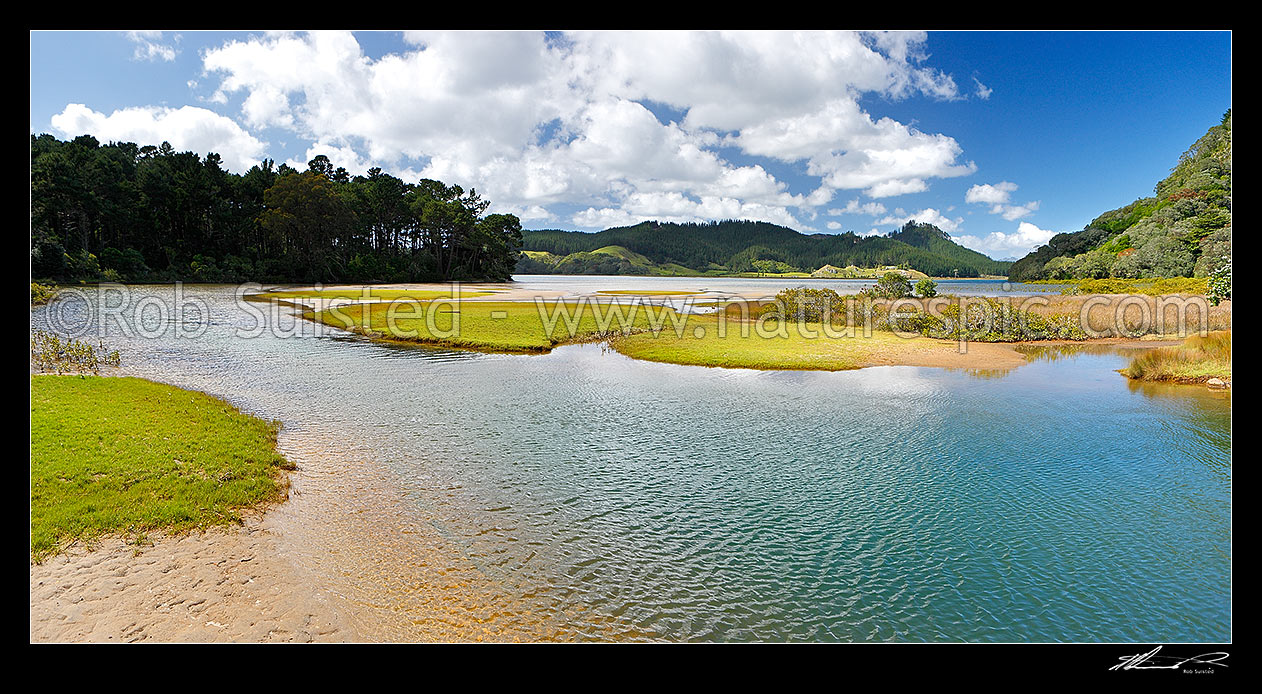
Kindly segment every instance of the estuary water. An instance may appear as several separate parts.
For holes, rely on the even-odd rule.
[[[130,303],[153,295],[147,327],[161,336],[127,335],[109,318],[103,341],[122,353],[124,371],[210,393],[258,416],[282,420],[281,449],[316,477],[328,460],[354,460],[397,492],[363,504],[391,504],[371,543],[390,552],[357,552],[351,538],[358,508],[328,508],[294,525],[296,536],[311,538],[304,561],[363,610],[418,624],[421,610],[400,596],[447,569],[475,574],[512,605],[491,610],[489,619],[545,623],[564,638],[711,641],[1183,642],[1231,640],[1231,396],[1197,387],[1134,385],[1115,372],[1129,357],[1105,350],[1049,350],[1010,372],[975,372],[891,366],[835,373],[714,369],[635,361],[594,344],[564,347],[545,355],[497,355],[377,343],[283,316],[266,319],[308,334],[236,336],[259,319],[233,301],[233,286],[183,287],[208,310],[163,317],[155,305],[175,303],[171,287],[131,287]],[[32,310],[32,327],[97,332],[102,313],[73,298]],[[414,535],[396,528],[424,528],[455,550],[438,558],[401,561]],[[607,288],[644,287],[644,278],[615,278]]]

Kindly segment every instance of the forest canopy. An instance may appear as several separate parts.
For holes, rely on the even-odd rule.
[[[31,273],[34,278],[68,281],[321,282],[414,282],[464,280],[508,281],[521,247],[521,223],[514,215],[485,214],[489,204],[474,191],[428,178],[411,184],[374,168],[364,176],[352,176],[320,154],[302,171],[266,159],[240,176],[224,169],[219,155],[175,151],[168,142],[155,147],[116,142],[103,145],[87,134],[65,142],[46,134],[31,137]]]

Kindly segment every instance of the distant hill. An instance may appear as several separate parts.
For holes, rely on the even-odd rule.
[[[1231,110],[1181,156],[1169,176],[1156,185],[1152,196],[1102,214],[1078,232],[1060,234],[1012,265],[1008,274],[1012,281],[1116,277],[1131,278],[1153,278],[1208,275],[1223,257],[1231,255]]]
[[[788,228],[764,222],[726,221],[701,224],[681,224],[650,222],[593,233],[555,230],[523,231],[523,253],[515,271],[519,273],[669,275],[736,274],[775,266],[777,272],[798,271],[809,273],[825,265],[869,267],[898,266],[936,276],[976,277],[985,274],[1005,274],[1010,263],[997,261],[955,243],[947,233],[930,224],[910,222],[897,231],[883,236],[860,237],[852,232],[841,234],[803,234]]]

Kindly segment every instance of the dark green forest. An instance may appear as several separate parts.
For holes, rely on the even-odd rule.
[[[1080,231],[1055,235],[1050,241],[1013,264],[1008,274],[1013,281],[1099,278],[1136,278],[1209,277],[1231,257],[1231,113],[1228,109],[1219,124],[1212,127],[1180,157],[1170,175],[1155,185],[1154,195],[1100,215]]]
[[[613,255],[592,252],[608,247],[620,247],[662,266],[675,266],[678,271],[735,273],[759,271],[758,261],[773,261],[807,273],[825,265],[871,267],[891,265],[907,267],[935,276],[977,277],[983,274],[1005,274],[1010,263],[995,260],[952,242],[949,234],[930,224],[912,221],[888,235],[864,237],[852,233],[808,235],[771,223],[731,220],[718,222],[681,224],[650,222],[593,233],[553,230],[523,232],[523,247],[525,251],[544,252],[556,257],[553,263],[525,257],[518,267],[520,273],[621,274],[647,274],[636,263]]]
[[[99,142],[86,134],[66,142],[46,134],[31,137],[31,278],[62,281],[323,282],[407,282],[463,280],[508,281],[519,254],[522,227],[515,215],[485,214],[489,204],[475,192],[427,178],[411,184],[377,169],[353,178],[321,154],[303,172],[267,159],[240,176],[225,170],[219,155],[175,151],[167,142],[159,146]]]

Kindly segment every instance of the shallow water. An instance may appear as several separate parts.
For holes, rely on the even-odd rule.
[[[435,600],[407,598],[434,575],[461,574],[493,587],[491,617],[523,632],[570,638],[641,638],[680,641],[1225,641],[1231,639],[1231,396],[1192,386],[1136,387],[1115,372],[1128,358],[1112,350],[1050,350],[1014,371],[978,373],[914,367],[884,367],[833,373],[712,369],[635,361],[596,345],[566,346],[544,356],[496,355],[374,343],[330,329],[321,337],[242,339],[232,333],[255,320],[233,303],[231,287],[184,287],[207,301],[209,315],[169,322],[167,334],[151,340],[110,331],[105,343],[122,351],[125,370],[223,397],[248,411],[284,422],[282,448],[319,479],[321,459],[353,460],[392,491],[380,493],[353,470],[318,483],[355,486],[356,510],[320,508],[295,533],[310,533],[309,565],[364,608],[414,624],[432,618]],[[32,327],[74,323],[71,302],[32,310]],[[206,334],[192,340],[174,337],[174,327],[207,324]],[[363,513],[376,514],[369,542],[356,542]],[[416,560],[409,544],[425,541],[444,548]],[[169,297],[171,288],[133,288],[133,301],[143,293]]]

